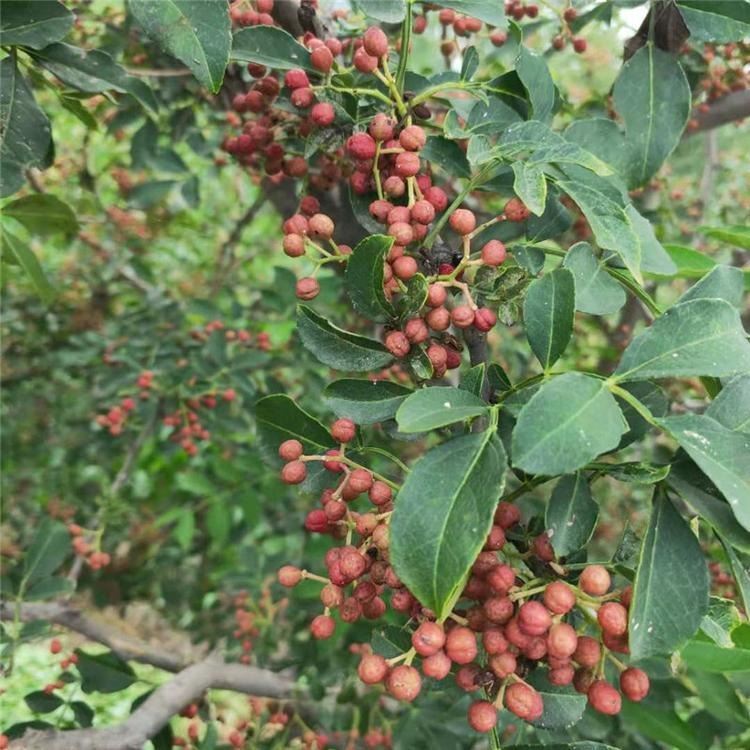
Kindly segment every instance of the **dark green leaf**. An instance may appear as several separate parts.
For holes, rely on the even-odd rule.
[[[532,722],[533,726],[548,730],[561,729],[573,726],[580,720],[586,707],[586,698],[569,687],[555,687],[548,681],[546,673],[536,670],[526,681],[538,690],[543,702],[543,712],[540,718]]]
[[[55,290],[48,281],[36,257],[30,248],[18,238],[7,230],[4,226],[0,226],[0,235],[2,239],[4,260],[12,259],[15,264],[21,266],[29,278],[40,298],[47,304],[53,300],[56,294]]]
[[[680,653],[682,658],[689,667],[715,673],[740,672],[750,671],[750,649],[737,647],[729,648],[722,647],[712,642],[694,639],[684,646]]]
[[[696,632],[708,607],[709,579],[707,564],[699,543],[689,526],[665,496],[657,495],[654,501],[648,530],[641,549],[633,592],[633,600],[630,608],[629,645],[632,658],[637,661],[655,655],[671,653]]]
[[[506,373],[503,369],[501,365],[494,363],[489,365],[487,376],[491,387],[496,391],[506,391],[511,389],[512,385]]]
[[[34,166],[44,166],[51,146],[51,133],[49,119],[38,106],[31,90],[16,66],[15,57],[11,55],[0,62],[0,156],[0,197],[5,197],[17,191],[25,183],[25,169]]]
[[[623,306],[626,300],[626,295],[623,287],[606,272],[606,264],[595,256],[589,244],[585,242],[579,242],[569,248],[562,264],[572,272],[575,284],[575,305],[577,310],[596,315],[603,315],[615,312]]]
[[[71,551],[70,536],[66,528],[63,524],[46,516],[41,522],[26,552],[24,562],[24,578],[27,584],[30,585],[54,573]]]
[[[627,176],[629,167],[629,160],[624,135],[620,128],[614,121],[603,118],[575,119],[564,132],[564,137],[568,140],[581,146],[612,167],[619,177],[625,180]]]
[[[723,721],[747,724],[749,722],[747,709],[739,697],[737,690],[726,676],[703,671],[691,670],[688,675],[691,684],[695,685],[698,695],[709,711]]]
[[[109,54],[101,50],[92,50],[86,51],[77,47],[61,43],[55,43],[33,54],[39,63],[66,84],[80,91],[94,93],[112,90],[132,95],[145,109],[154,114],[158,111],[158,103],[153,92],[145,82],[126,73],[125,69],[113,61]]]
[[[30,601],[40,600],[59,597],[73,593],[75,587],[73,581],[67,578],[57,577],[51,577],[40,580],[33,585],[29,587],[25,595],[25,600]]]
[[[668,412],[669,403],[663,391],[656,385],[647,381],[635,381],[624,384],[623,388],[634,396],[656,417],[663,417]],[[624,415],[629,427],[622,439],[619,447],[622,448],[640,439],[654,428],[633,406],[619,396],[616,396],[617,401]]]
[[[672,434],[681,446],[706,475],[711,479],[726,498],[736,518],[743,527],[750,530],[750,455],[750,435],[732,431],[708,415],[683,415],[659,419],[659,425]]]
[[[222,545],[227,541],[231,528],[231,519],[230,508],[220,500],[213,502],[207,511],[205,520],[206,528],[211,539],[216,545]]]
[[[174,180],[155,180],[139,184],[129,192],[129,200],[132,206],[145,210],[150,209],[165,199],[178,183]]]
[[[620,481],[629,483],[642,484],[654,484],[660,482],[668,476],[671,468],[669,464],[665,465],[657,465],[645,462],[635,461],[625,463],[606,465],[606,473],[610,476]]]
[[[479,62],[479,56],[475,46],[470,46],[464,50],[461,70],[460,75],[461,80],[470,80],[478,68]]]
[[[750,372],[750,346],[745,337],[738,311],[722,299],[696,299],[676,304],[670,308],[647,329],[634,338],[625,351],[615,374],[617,380],[707,375],[722,377]]]
[[[629,185],[633,187],[642,184],[652,177],[679,142],[690,113],[691,103],[691,94],[686,75],[674,56],[657,48],[653,43],[647,43],[625,63],[614,85],[613,94],[615,108],[624,120],[627,144],[631,154],[631,167],[629,171]]]
[[[39,690],[28,694],[24,696],[24,700],[28,707],[35,713],[50,713],[63,705],[63,700],[58,696],[53,693],[46,693],[45,691]]]
[[[255,417],[259,434],[269,454],[277,455],[278,446],[287,439],[296,439],[301,442],[307,453],[321,453],[333,447],[333,441],[327,429],[319,422],[302,409],[290,398],[283,394],[274,394],[261,399],[255,404]]]
[[[348,418],[358,424],[370,424],[387,420],[394,417],[398,408],[406,397],[413,392],[410,388],[385,380],[344,379],[335,381],[327,386],[323,394],[326,403],[338,417]]]
[[[81,675],[81,687],[84,693],[96,692],[107,693],[113,693],[125,689],[136,681],[136,676],[132,668],[113,653],[109,652],[98,654],[90,654],[78,648],[76,652],[78,657],[77,668]]]
[[[745,612],[750,611],[750,555],[736,551],[728,541],[722,538],[721,540],[735,580],[741,604]]]
[[[460,382],[459,387],[479,397],[483,396],[482,395],[485,378],[486,367],[484,362],[481,362],[464,373]]]
[[[467,178],[471,176],[471,170],[466,155],[456,143],[440,136],[430,136],[420,154],[422,158],[445,172],[450,176]]]
[[[14,218],[26,227],[30,233],[43,235],[58,233],[73,234],[78,228],[78,224],[75,214],[68,204],[49,194],[35,194],[23,197],[5,205],[2,210],[4,215]]]
[[[440,621],[446,618],[458,597],[471,567],[490,529],[496,504],[504,485],[506,460],[502,445],[493,431],[467,435],[451,440],[428,452],[413,467],[399,493],[390,525],[390,549],[391,561],[399,577],[423,605],[433,610]]]
[[[677,271],[676,266],[665,249],[656,237],[653,224],[644,217],[638,211],[632,203],[626,206],[626,212],[640,244],[641,252],[641,270],[645,273],[653,273],[665,275],[672,275]]]
[[[128,7],[133,16],[149,37],[155,40],[163,50],[187,65],[200,83],[215,93],[220,89],[226,67],[229,61],[229,54],[232,41],[228,8],[223,0],[165,0],[155,3],[150,0],[129,0]]]
[[[0,22],[0,46],[20,46],[39,49],[63,38],[73,25],[74,15],[57,0],[34,0],[34,2],[4,2]]]
[[[528,50],[525,46],[521,45],[516,62],[516,72],[527,91],[534,119],[543,122],[549,122],[555,110],[557,91],[544,58]]]
[[[339,370],[357,372],[368,371],[384,367],[392,361],[392,356],[378,341],[350,333],[335,326],[305,305],[298,305],[297,331],[305,347],[322,363]]]
[[[348,260],[345,278],[348,293],[356,310],[366,317],[378,321],[389,320],[395,312],[384,291],[384,261],[393,243],[393,237],[376,234],[367,237],[357,244]]]
[[[545,514],[545,526],[552,545],[558,556],[566,556],[584,547],[590,539],[596,525],[599,509],[592,496],[590,488],[585,476],[580,472],[573,475],[564,476],[557,483],[548,503]]]
[[[602,381],[577,372],[570,372],[547,381],[521,410],[512,437],[513,465],[531,474],[557,475],[574,472],[599,455],[617,447],[626,425],[622,412]]]
[[[409,433],[427,431],[483,415],[487,412],[488,406],[481,398],[468,391],[452,387],[429,387],[415,391],[401,404],[396,414],[396,418],[400,432]]]
[[[289,34],[281,28],[263,25],[239,29],[234,35],[231,54],[231,59],[243,62],[255,62],[279,70],[286,70],[300,67],[310,71],[314,71],[310,61],[310,53]]]
[[[528,288],[523,308],[524,321],[527,337],[535,355],[545,369],[549,369],[564,352],[572,333],[575,308],[575,288],[573,275],[567,268],[559,268],[533,281]]]
[[[668,747],[680,750],[705,750],[704,745],[699,741],[694,732],[687,723],[680,718],[673,710],[665,710],[624,700],[621,714],[623,720],[643,734],[652,739],[665,743]]]
[[[87,728],[92,726],[94,715],[94,710],[87,704],[82,701],[73,701],[70,705],[77,723],[81,728]]]

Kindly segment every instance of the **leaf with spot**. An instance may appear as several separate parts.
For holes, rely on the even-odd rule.
[[[552,476],[574,472],[599,455],[616,448],[626,427],[622,412],[602,381],[578,372],[569,372],[545,382],[520,411],[512,436],[513,465],[528,473]]]
[[[558,481],[547,505],[545,516],[545,526],[553,548],[558,556],[566,556],[584,547],[591,537],[597,522],[599,509],[593,498],[589,484],[582,472],[563,477]]]
[[[301,68],[314,72],[310,58],[310,52],[283,29],[276,27],[264,25],[260,25],[240,29],[234,33],[230,59],[245,63],[254,62],[278,70],[287,70],[295,68]]]
[[[400,431],[406,433],[423,432],[483,415],[487,412],[488,406],[481,398],[466,390],[452,387],[430,387],[415,391],[401,405],[395,415]]]
[[[506,458],[502,445],[492,429],[482,433],[473,433],[450,440],[431,450],[414,464],[397,497],[390,525],[390,559],[398,576],[423,605],[434,611],[440,622],[446,618],[459,596],[475,559],[482,547],[492,525],[494,511],[505,482]]]
[[[129,0],[128,7],[133,16],[149,37],[156,41],[163,50],[187,65],[200,83],[215,93],[220,89],[228,62],[232,42],[229,10],[224,0],[161,0],[157,3],[152,0]]]
[[[522,161],[517,161],[512,164],[514,176],[514,191],[532,213],[541,216],[544,211],[546,203],[547,187],[545,175],[541,167]]]
[[[708,609],[709,587],[708,567],[699,542],[686,522],[666,497],[658,493],[654,500],[648,529],[641,548],[629,616],[629,647],[634,661],[657,655],[670,653],[694,635]]]
[[[57,0],[34,0],[34,2],[4,2],[0,19],[0,43],[3,47],[14,46],[21,46],[33,49],[40,49],[63,38],[72,27],[75,19],[73,13]]]
[[[565,351],[572,333],[575,308],[575,287],[573,274],[567,269],[559,268],[533,281],[528,288],[523,307],[523,315],[527,338],[536,357],[545,369],[549,369]]]
[[[290,397],[284,394],[274,394],[260,399],[255,405],[255,418],[259,435],[268,455],[274,455],[278,461],[277,451],[280,444],[286,440],[293,439],[300,440],[306,453],[322,453],[334,446],[334,442],[328,431],[320,422],[298,406]]]

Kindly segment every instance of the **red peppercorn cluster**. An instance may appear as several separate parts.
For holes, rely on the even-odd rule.
[[[47,684],[42,688],[43,692],[49,695],[56,691],[64,688],[68,682],[64,678],[65,670],[78,663],[78,656],[73,652],[71,652],[60,660],[61,673],[56,681]],[[51,639],[49,646],[50,653],[55,656],[59,656],[63,651],[63,646],[61,641],[56,637]]]
[[[615,654],[628,654],[628,615],[631,587],[613,593],[610,572],[601,565],[586,565],[575,585],[556,576],[560,567],[544,566],[551,580],[540,582],[519,565],[516,549],[505,555],[507,531],[520,532],[520,512],[514,504],[500,502],[483,549],[474,563],[457,607],[444,622],[436,622],[434,613],[424,608],[400,581],[388,560],[388,523],[393,504],[391,487],[375,481],[368,470],[333,461],[344,454],[332,450],[323,460],[328,469],[346,473],[337,489],[323,492],[323,509],[310,510],[305,525],[311,531],[346,538],[343,546],[331,548],[324,557],[328,576],[318,576],[288,564],[279,570],[278,581],[289,588],[306,579],[320,581],[324,613],[314,618],[310,627],[313,638],[328,638],[335,632],[334,610],[342,622],[379,618],[386,612],[386,590],[390,590],[390,607],[408,618],[412,625],[410,650],[389,659],[363,646],[357,674],[366,685],[383,684],[390,696],[411,703],[421,691],[423,676],[442,681],[452,674],[457,685],[466,692],[483,694],[469,709],[468,721],[475,730],[487,732],[496,726],[498,709],[503,707],[526,721],[536,721],[545,710],[540,693],[525,678],[537,668],[546,667],[546,679],[555,686],[573,685],[576,690],[587,695],[591,707],[604,714],[617,714],[621,707],[621,693],[633,701],[643,700],[649,689],[649,678],[642,670],[622,664]],[[281,478],[290,484],[304,480],[308,461],[299,442],[292,440],[282,443],[279,453],[285,463]],[[529,541],[529,554],[544,564],[554,561],[554,553],[546,534]],[[355,426],[347,420],[338,420],[331,430],[333,439],[344,444],[355,438]],[[379,512],[352,512],[350,504],[365,491]],[[608,681],[605,667],[610,661],[620,672],[619,691]]]
[[[71,536],[73,549],[76,555],[82,557],[92,570],[98,570],[109,565],[111,561],[111,556],[107,553],[100,550],[100,535],[94,532],[89,532],[85,530],[79,525],[74,523],[70,523],[67,528]]]
[[[237,0],[231,0],[230,15],[231,20],[236,26],[243,27],[262,25],[274,25],[274,20],[271,14],[274,7],[274,0]]]

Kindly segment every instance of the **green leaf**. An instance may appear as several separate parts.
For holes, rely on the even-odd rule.
[[[631,656],[635,661],[652,656],[671,653],[697,631],[708,608],[709,578],[707,564],[699,543],[689,526],[665,496],[657,495],[654,501],[648,529],[640,553],[629,616],[629,644]]]
[[[195,534],[195,516],[192,510],[188,509],[182,509],[179,514],[177,521],[173,530],[173,536],[185,553],[190,548]]]
[[[696,299],[678,303],[670,308],[647,329],[634,338],[625,351],[614,375],[615,379],[621,381],[635,379],[708,375],[724,377],[750,372],[750,346],[745,337],[738,311],[722,299]]]
[[[750,376],[738,376],[726,383],[715,399],[711,403],[705,413],[728,429],[734,431],[746,433],[750,432]]]
[[[652,223],[639,213],[631,202],[626,206],[625,210],[640,244],[641,252],[641,271],[645,273],[653,273],[671,275],[675,273],[676,267],[670,256],[656,237]]]
[[[738,309],[742,308],[744,299],[743,274],[739,268],[723,265],[717,265],[684,293],[677,302],[680,303],[698,299],[711,299],[716,298],[724,300]]]
[[[565,139],[577,144],[586,149],[604,162],[610,165],[620,178],[626,179],[629,167],[629,158],[624,135],[619,126],[614,121],[603,118],[575,119],[564,132]]]
[[[562,744],[513,745],[513,750],[620,750],[613,746],[598,742],[586,741],[581,741]]]
[[[471,169],[466,155],[456,143],[441,136],[429,136],[420,154],[423,159],[445,172],[450,176],[467,178],[471,177]]]
[[[750,228],[740,225],[730,225],[721,227],[713,227],[703,226],[698,228],[698,231],[707,236],[732,245],[745,250],[750,250]]]
[[[17,191],[25,183],[25,169],[34,166],[45,166],[51,145],[51,130],[48,118],[38,106],[30,88],[16,66],[15,57],[11,56],[0,61],[0,197],[5,197]]]
[[[105,693],[114,693],[125,689],[135,682],[137,678],[132,668],[111,651],[99,654],[91,654],[77,648],[76,653],[78,657],[77,668],[81,676],[81,687],[84,693],[98,692]]]
[[[393,307],[385,295],[384,286],[384,267],[385,259],[393,244],[393,237],[376,234],[367,237],[357,244],[348,260],[345,276],[347,291],[356,310],[365,317],[377,321],[389,320],[394,314]]]
[[[602,381],[577,372],[569,372],[547,381],[521,410],[512,437],[513,465],[531,474],[557,475],[575,472],[600,454],[616,448],[626,427],[622,412]]]
[[[479,19],[485,23],[503,29],[507,28],[507,21],[504,10],[503,4],[496,2],[496,0],[440,0],[440,7],[451,8],[462,14]]]
[[[555,184],[573,199],[585,216],[589,223],[597,243],[600,247],[617,253],[636,280],[641,281],[640,269],[642,253],[640,241],[622,199],[606,180],[590,172],[584,172],[579,168],[563,166],[564,177],[555,177]]]
[[[606,264],[595,256],[590,245],[585,242],[579,242],[569,248],[563,260],[563,266],[572,272],[575,285],[575,306],[577,310],[596,315],[603,315],[615,312],[625,304],[626,296],[623,287],[606,272]]]
[[[750,4],[745,0],[679,0],[678,4],[683,18],[689,29],[692,40],[703,42],[725,43],[729,42],[740,41],[750,36]]]
[[[502,445],[492,430],[455,438],[431,450],[415,463],[398,495],[390,526],[390,550],[391,562],[400,578],[423,605],[433,610],[440,621],[446,618],[460,594],[468,573],[490,530],[496,504],[504,486],[506,459]]]
[[[460,388],[481,398],[485,379],[486,366],[484,362],[480,363],[472,367],[464,373],[459,384]]]
[[[38,690],[24,696],[24,701],[32,712],[42,714],[54,711],[63,705],[63,699],[53,693],[47,693],[42,690]]]
[[[355,5],[365,13],[368,17],[384,23],[393,24],[401,23],[404,19],[406,14],[406,4],[405,0],[355,0]]]
[[[0,19],[0,46],[20,46],[39,49],[63,38],[72,27],[75,15],[56,0],[36,0],[32,3],[26,2],[4,2]]]
[[[585,696],[576,692],[569,686],[564,687],[554,686],[548,681],[546,673],[536,669],[526,681],[538,690],[543,702],[543,712],[539,719],[530,722],[533,726],[548,730],[563,729],[577,724],[583,715],[587,702]]]
[[[545,210],[547,190],[546,177],[541,168],[523,161],[517,161],[512,164],[514,176],[514,191],[532,213],[541,216]]]
[[[676,269],[673,275],[683,278],[700,278],[713,269],[717,265],[716,261],[704,254],[691,248],[674,244],[667,244],[663,246],[675,265]]]
[[[712,642],[693,639],[682,648],[680,655],[689,667],[713,673],[744,672],[750,671],[750,648],[724,648]]]
[[[391,355],[380,342],[359,335],[353,334],[335,326],[305,305],[298,305],[297,331],[305,347],[322,363],[340,370],[356,372],[368,371],[383,368],[393,360]]]
[[[557,483],[548,503],[545,514],[545,526],[553,548],[558,556],[564,556],[583,548],[588,542],[592,535],[597,522],[599,510],[597,503],[593,499],[589,485],[583,473],[577,472],[576,474],[564,476]]]
[[[575,308],[575,287],[573,274],[567,268],[559,268],[533,281],[528,288],[523,307],[523,312],[526,334],[534,354],[546,370],[558,360],[565,350],[572,334]]]
[[[479,62],[479,56],[475,46],[469,46],[468,48],[464,49],[460,77],[462,81],[470,80],[478,68]]]
[[[412,389],[386,380],[343,379],[335,381],[327,386],[323,393],[326,403],[338,417],[349,418],[357,424],[370,424],[394,418],[398,408],[407,396],[413,393]]]
[[[230,509],[223,501],[219,500],[213,503],[208,509],[205,520],[206,528],[211,539],[216,545],[221,546],[227,541],[231,528],[231,518]]]
[[[722,543],[734,577],[742,606],[745,611],[750,611],[750,559],[747,554],[743,554],[736,551],[727,539],[721,538]]]
[[[72,709],[76,722],[80,727],[85,728],[91,727],[93,723],[94,711],[89,705],[82,701],[74,701],[70,703],[70,708]]]
[[[302,443],[306,453],[321,453],[333,447],[333,441],[327,429],[318,421],[302,409],[289,397],[283,394],[274,394],[260,399],[255,405],[255,418],[259,435],[267,453],[276,456],[280,444],[289,439],[296,439]]]
[[[26,552],[24,560],[24,579],[28,586],[50,575],[56,571],[71,551],[70,536],[66,528],[63,524],[46,516],[41,522]]]
[[[34,601],[58,597],[73,593],[75,587],[73,581],[67,578],[59,577],[52,577],[50,578],[44,578],[33,585],[29,587],[24,597],[26,601]]]
[[[629,186],[634,187],[642,184],[652,177],[679,142],[689,117],[691,106],[691,91],[684,71],[674,56],[657,48],[654,44],[649,42],[636,52],[624,65],[614,85],[613,94],[614,107],[624,120],[626,139],[631,156],[631,168],[629,172]]]
[[[544,58],[530,51],[527,47],[520,45],[516,64],[516,73],[527,91],[532,111],[533,119],[543,122],[550,122],[554,113],[557,97],[557,91]]]
[[[158,102],[153,92],[144,81],[130,75],[105,52],[101,50],[84,50],[74,46],[62,43],[55,43],[33,54],[39,63],[66,84],[80,91],[91,93],[97,93],[111,90],[131,95],[151,114],[157,114]]]
[[[624,700],[621,713],[624,722],[649,738],[665,743],[668,747],[680,750],[705,750],[704,745],[698,739],[693,729],[672,710],[665,710],[649,705],[645,705]]]
[[[69,205],[56,197],[49,194],[35,194],[23,197],[5,205],[2,210],[4,215],[11,217],[23,224],[26,229],[33,234],[45,235],[59,233],[71,234],[78,230],[78,222],[74,213]]]
[[[228,62],[232,40],[228,8],[224,0],[162,0],[156,3],[151,0],[129,0],[128,6],[132,15],[148,36],[157,42],[161,49],[187,65],[200,83],[215,93],[220,89]]]
[[[416,391],[406,398],[397,411],[396,418],[400,431],[406,433],[423,432],[480,416],[487,412],[488,406],[481,398],[466,390],[452,387],[428,387]]]
[[[57,294],[47,279],[36,257],[30,248],[18,238],[7,230],[4,226],[0,226],[0,236],[2,237],[3,255],[4,259],[11,259],[17,264],[21,266],[29,278],[40,298],[47,304],[51,303]]]
[[[252,62],[264,65],[277,70],[286,70],[294,68],[303,68],[309,71],[314,71],[310,59],[310,53],[289,34],[281,28],[263,25],[260,25],[241,29],[234,33],[231,55],[231,59],[244,63]]]
[[[750,530],[750,435],[730,430],[710,416],[694,414],[670,417],[658,420],[659,424],[672,435],[706,475],[711,479],[726,498],[736,518],[743,527]]]
[[[507,375],[501,365],[493,363],[488,366],[487,377],[491,387],[496,391],[507,391],[511,389],[512,385]]]
[[[691,670],[688,675],[691,684],[695,686],[698,695],[709,712],[723,721],[741,723],[747,725],[750,721],[747,710],[739,696],[737,690],[726,676],[703,671]]]

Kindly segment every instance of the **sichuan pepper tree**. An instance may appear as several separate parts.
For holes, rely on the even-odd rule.
[[[571,106],[550,75],[545,57],[567,47],[586,53],[585,24],[611,12],[616,4],[459,2],[358,2],[355,11],[323,15],[314,2],[169,3],[169,8],[132,0],[132,18],[159,47],[188,66],[199,81],[228,106],[222,149],[265,188],[284,213],[278,245],[300,268],[296,285],[298,342],[334,373],[320,404],[332,415],[328,427],[281,393],[256,403],[253,418],[266,449],[282,460],[281,479],[311,501],[304,527],[331,540],[316,566],[284,565],[278,582],[290,588],[305,580],[320,586],[320,613],[309,623],[313,639],[329,639],[342,624],[371,623],[372,643],[359,647],[358,677],[406,703],[447,692],[456,701],[465,691],[469,726],[499,745],[498,726],[508,729],[508,712],[525,721],[536,739],[578,724],[587,705],[662,742],[657,709],[640,707],[654,680],[687,665],[715,673],[716,665],[746,656],[747,626],[727,600],[710,599],[705,539],[720,539],[746,608],[749,585],[741,556],[749,551],[750,443],[747,432],[750,347],[739,316],[744,290],[741,270],[718,265],[667,306],[645,282],[682,274],[685,255],[661,246],[642,200],[659,168],[684,135],[716,115],[727,93],[745,87],[742,11],[716,10],[701,2],[654,3],[627,49],[607,107],[582,113]],[[3,79],[17,87],[21,105],[44,125],[20,152],[4,148],[4,196],[19,189],[26,169],[48,166],[51,132],[21,72],[35,64],[79,91],[115,90],[154,115],[151,92],[118,67],[108,81],[92,78],[92,61],[57,43],[67,31],[67,17],[48,2],[42,32],[26,30],[22,13],[5,17]],[[138,417],[136,405],[165,390],[157,404],[167,437],[192,459],[209,437],[200,419],[238,397],[223,368],[206,378],[163,381],[141,366],[120,404],[104,403],[96,421],[116,439]],[[642,541],[627,537],[604,557],[586,553],[599,521],[598,486],[612,479],[649,490],[650,521]],[[605,329],[602,319],[635,301],[649,322],[606,358],[576,339],[579,330]],[[241,359],[245,334],[210,323],[192,336],[209,357],[222,341]],[[2,227],[12,253],[46,297],[50,294],[37,262],[16,238],[12,222]],[[94,569],[109,565],[109,554],[85,546],[101,532],[71,524],[74,551]],[[725,77],[715,67],[707,85],[695,92],[687,75],[711,53],[728,60]],[[336,285],[351,307],[330,319],[320,287]],[[235,601],[238,639],[256,634],[242,598]],[[420,47],[445,64],[446,71],[427,76],[415,53]],[[543,514],[531,514],[524,502],[536,488],[550,489]],[[4,102],[4,121],[15,138],[22,118],[18,103]],[[696,64],[682,48],[688,38],[713,45]],[[33,226],[22,198],[5,207],[10,218]],[[683,397],[678,384],[686,380],[703,395],[700,407]],[[544,22],[549,43],[535,46],[534,30]],[[304,733],[306,747],[325,746],[325,739]],[[242,747],[246,735],[234,730],[226,740]],[[272,682],[272,694],[289,695],[289,685]],[[192,719],[199,709],[191,699],[181,714]],[[741,230],[727,228],[733,242],[747,241]],[[65,653],[65,670],[77,660]]]

